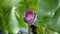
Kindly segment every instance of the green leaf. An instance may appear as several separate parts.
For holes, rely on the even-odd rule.
[[[39,23],[43,25],[49,21],[53,16],[55,11],[57,10],[59,6],[58,7],[59,2],[58,4],[59,0],[38,0],[38,10],[37,17],[37,21],[36,21],[39,25]]]
[[[56,31],[60,33],[60,7],[55,13],[54,17],[46,24],[48,26],[46,27],[52,30]]]
[[[44,26],[44,28],[46,24],[47,28],[55,31],[60,32],[60,24],[57,24],[57,22],[59,18],[56,14],[55,16],[55,12],[59,15],[60,15],[60,14],[58,14],[59,13],[60,9],[59,6],[60,8],[59,3],[60,3],[59,0],[38,0],[38,9],[37,18],[35,23],[39,24],[40,26]],[[56,11],[58,11],[58,13],[57,12]],[[59,23],[59,22],[58,21],[58,23]]]
[[[33,0],[28,0],[30,1],[27,0],[23,0],[27,3],[29,3]]]
[[[16,10],[15,12],[16,8],[17,7],[13,7],[10,13],[10,18],[8,24],[9,29],[8,29],[10,33],[18,33],[20,29],[18,21],[15,14]]]
[[[28,4],[28,8],[31,10],[33,10],[36,14],[38,11],[38,1],[37,0],[33,0]]]
[[[20,27],[26,27],[24,28],[28,27],[28,25],[24,20],[24,13],[26,9],[26,6],[21,6],[23,7],[17,7],[16,9],[17,13],[16,11],[16,17],[19,23]]]
[[[59,0],[38,0],[38,16],[42,17],[47,16],[51,16],[51,13],[55,12],[58,8],[59,6],[58,7],[59,2],[58,4]]]

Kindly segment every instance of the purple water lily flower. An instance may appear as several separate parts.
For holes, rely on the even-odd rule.
[[[27,9],[24,15],[24,17],[25,21],[29,24],[32,24],[34,22],[36,14],[31,10],[29,10]]]

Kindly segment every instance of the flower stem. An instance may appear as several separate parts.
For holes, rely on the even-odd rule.
[[[30,25],[28,23],[28,34],[30,34]]]

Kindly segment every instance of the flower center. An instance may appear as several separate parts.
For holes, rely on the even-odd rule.
[[[29,19],[31,20],[33,16],[31,15],[33,14],[27,14],[27,17],[31,18]]]

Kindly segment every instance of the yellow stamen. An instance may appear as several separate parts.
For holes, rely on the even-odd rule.
[[[26,15],[30,17],[31,20],[32,18],[32,14],[30,14]]]

